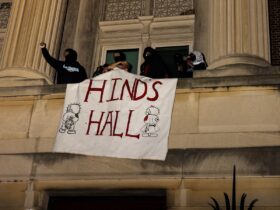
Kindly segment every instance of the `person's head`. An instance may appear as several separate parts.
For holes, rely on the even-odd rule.
[[[108,68],[109,66],[106,62],[105,64],[101,66],[102,71],[101,69],[102,73],[105,73],[111,70]]]
[[[114,61],[117,62],[122,61],[126,61],[126,55],[121,51],[115,51],[113,54]]]
[[[151,56],[155,55],[156,53],[155,49],[154,49],[151,47],[146,47],[143,54],[143,57],[145,60],[151,58]]]
[[[184,58],[184,62],[188,69],[193,67],[193,59],[192,61],[193,58],[189,55]]]
[[[189,56],[189,58],[193,63],[196,59],[196,55],[194,53],[190,53]]]
[[[70,48],[69,48],[64,51],[65,61],[69,62],[73,62],[77,61],[77,52],[74,50]]]

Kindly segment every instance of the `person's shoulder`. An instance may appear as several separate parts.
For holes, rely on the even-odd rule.
[[[85,67],[78,62],[76,62],[78,67],[81,69],[85,70]]]

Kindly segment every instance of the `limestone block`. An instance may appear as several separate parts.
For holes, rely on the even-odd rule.
[[[197,93],[178,93],[180,94],[176,94],[175,101],[172,114],[171,130],[171,134],[176,133],[176,134],[187,133],[193,133],[198,132],[198,104],[199,94]]]
[[[33,156],[31,155],[0,155],[0,180],[3,181],[12,181],[17,182],[15,181],[21,182],[29,179],[30,177],[32,166],[32,162]]]
[[[51,154],[46,155],[42,154],[37,156],[36,161],[37,167],[36,176],[38,179],[51,176],[56,177],[60,179],[71,179],[79,177],[83,179],[104,178],[109,178],[113,177],[116,178],[143,177],[141,176],[150,177],[156,176],[163,177],[170,177],[175,178],[182,175],[182,164],[181,160],[182,154],[178,151],[170,151],[165,161],[134,160],[115,158],[107,158],[90,156],[86,156],[66,154]],[[179,152],[180,155],[176,154]]]
[[[38,141],[38,145],[37,152],[39,153],[48,152],[52,152],[53,150],[54,145],[55,141],[55,138],[40,138]]]
[[[279,206],[279,190],[270,190],[266,191],[264,190],[261,192],[257,190],[252,191],[252,190],[243,191],[238,189],[237,190],[236,199],[238,204],[240,203],[240,199],[243,193],[247,194],[245,205],[247,205],[253,200],[257,198],[259,200],[255,205],[256,207],[275,206]],[[192,195],[192,206],[202,206],[207,205],[208,202],[213,203],[210,198],[211,196],[215,198],[219,203],[221,205],[225,205],[225,201],[223,193],[223,189],[215,191],[213,190],[208,190],[208,189],[204,191],[202,190],[193,192]],[[231,199],[231,189],[230,191],[226,191],[226,192],[229,196]]]
[[[196,191],[192,191],[191,201],[192,205],[190,206],[196,206],[205,207],[209,206],[208,203],[213,203],[213,202],[210,197],[212,196],[213,197],[218,201],[221,206],[225,205],[224,204],[224,197],[223,192],[224,192],[222,188],[221,191],[218,190],[210,190],[208,189],[204,191],[202,190]]]
[[[23,181],[21,182],[2,182],[0,185],[0,192],[6,192],[10,191],[15,192],[24,192],[27,188],[27,182]]]
[[[25,153],[32,153],[36,152],[36,139],[35,139],[29,138],[31,139],[6,139],[0,140],[0,154],[8,154]]]
[[[256,203],[256,206],[265,207],[274,206],[278,206],[279,209],[280,203],[279,197],[280,191],[280,189],[261,189],[253,190],[253,191],[248,189],[246,192],[248,194],[247,198],[247,202],[251,201],[256,198],[260,200]]]
[[[167,205],[171,207],[184,207],[191,206],[191,194],[192,190],[179,187],[181,188],[173,190],[168,190],[167,193]]]
[[[63,110],[63,106],[64,100],[62,99],[54,99],[52,100],[38,100],[34,108],[34,112],[32,116],[30,129],[30,133],[29,134],[31,138],[37,138],[39,137],[44,138],[55,137],[56,135],[57,130]]]
[[[23,209],[24,204],[25,194],[24,192],[8,191],[6,192],[0,192],[0,210],[1,208],[6,209]]]
[[[16,210],[23,210],[25,195],[25,191],[27,187],[27,183],[25,182],[1,182],[0,187],[0,209],[7,210],[11,209]]]
[[[259,133],[257,132],[238,132],[234,133],[199,133],[183,134],[171,133],[169,137],[169,149],[196,148],[224,148],[245,147],[251,147],[274,146],[280,146],[280,133],[274,132]],[[208,140],[211,139],[211,141]]]
[[[28,132],[30,121],[33,104],[33,101],[4,101],[0,102],[0,109],[2,110],[0,114],[0,139],[9,139],[13,138],[15,139],[22,138],[26,138],[28,134]]]
[[[127,179],[122,179],[118,178],[108,179],[107,178],[103,179],[82,179],[76,180],[78,179],[70,180],[62,179],[58,180],[52,179],[54,180],[48,179],[35,181],[34,188],[38,191],[47,190],[45,189],[62,190],[60,189],[67,190],[87,190],[94,189],[92,190],[101,189],[167,189],[176,188],[180,184],[181,180],[179,177],[178,179],[162,178],[154,177],[156,178],[145,178]]]
[[[280,128],[280,112],[278,111],[280,106],[280,98],[279,91],[275,90],[268,90],[264,91],[244,91],[228,92],[206,93],[201,93],[199,107],[199,128],[200,132],[234,132],[247,131],[245,132],[253,131],[264,132],[268,131],[279,132]]]
[[[218,177],[231,176],[232,172],[233,165],[237,165],[236,169],[238,174],[244,176],[278,176],[280,173],[280,168],[275,166],[277,166],[280,164],[280,158],[279,147],[261,147],[259,148],[241,148],[219,149],[195,149],[185,150],[184,163],[184,176],[189,177]]]

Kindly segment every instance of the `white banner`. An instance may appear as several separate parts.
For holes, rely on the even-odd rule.
[[[57,135],[54,151],[60,152],[123,158],[164,160],[168,150],[168,139],[170,127],[172,110],[176,89],[177,79],[153,79],[128,73],[125,71],[117,69],[78,84],[68,84],[67,87],[63,112]]]

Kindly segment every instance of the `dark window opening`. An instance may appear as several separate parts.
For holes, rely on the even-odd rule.
[[[139,49],[119,49],[119,51],[123,52],[126,56],[127,63],[128,62],[131,66],[131,73],[137,74],[138,61],[139,57]],[[114,63],[115,62],[113,57],[113,53],[116,51],[118,51],[118,49],[114,50],[111,50],[107,51],[106,58],[106,59],[105,63],[110,64]]]
[[[161,56],[168,69],[171,76],[172,77],[180,77],[180,75],[178,75],[178,66],[179,64],[176,58],[177,56],[181,56],[183,59],[183,56],[187,56],[189,53],[189,46],[171,46],[169,47],[160,47],[156,48],[156,49]],[[182,61],[183,63],[183,60]]]
[[[136,191],[128,190],[126,191],[113,191],[109,192],[103,191],[89,194],[85,195],[80,194],[76,196],[62,195],[53,195],[49,196],[48,205],[48,210],[133,210],[163,210],[167,209],[166,204],[166,192],[163,190],[146,190]]]

